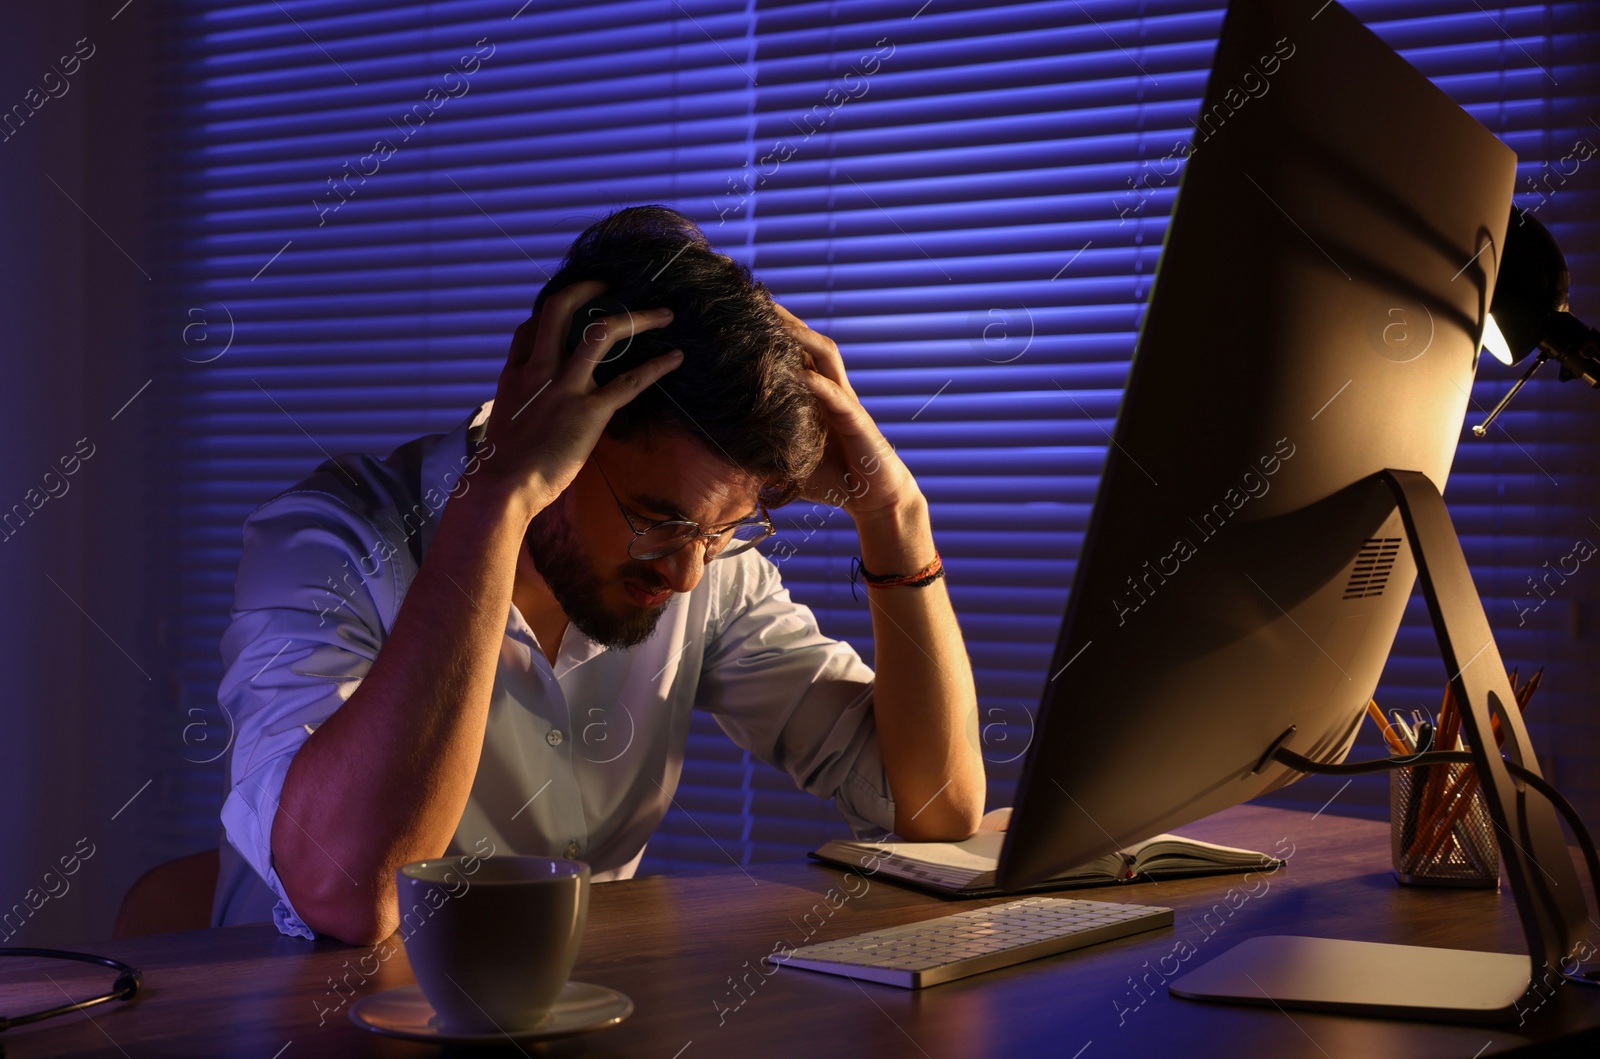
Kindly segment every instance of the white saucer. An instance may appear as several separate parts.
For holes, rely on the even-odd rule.
[[[569,980],[544,1020],[537,1026],[529,1029],[487,1033],[451,1033],[438,1029],[434,1022],[434,1012],[418,985],[398,987],[365,997],[350,1008],[349,1017],[357,1026],[380,1034],[434,1043],[486,1043],[548,1039],[593,1031],[618,1024],[632,1013],[635,1005],[626,995],[606,987]]]

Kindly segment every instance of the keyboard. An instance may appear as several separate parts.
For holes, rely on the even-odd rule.
[[[1034,897],[797,948],[781,965],[917,989],[1174,924],[1173,910],[1163,907],[1062,898]]]

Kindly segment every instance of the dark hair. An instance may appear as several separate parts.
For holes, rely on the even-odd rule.
[[[603,280],[608,294],[633,311],[666,306],[675,314],[670,325],[636,335],[624,351],[596,365],[594,377],[601,385],[623,372],[675,347],[684,351],[682,363],[612,416],[605,433],[622,441],[657,428],[676,429],[696,438],[714,454],[761,480],[761,500],[770,508],[792,500],[822,458],[825,436],[824,413],[803,379],[804,351],[775,309],[768,289],[743,265],[714,250],[699,226],[681,213],[659,204],[620,209],[585,229],[571,245],[558,271],[540,291],[533,307],[537,313],[548,296],[580,280]]]

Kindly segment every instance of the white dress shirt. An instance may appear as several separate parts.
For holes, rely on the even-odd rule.
[[[772,561],[754,550],[708,563],[696,588],[672,597],[650,639],[630,649],[605,649],[568,623],[553,667],[513,603],[505,624],[479,767],[446,857],[482,851],[574,857],[588,862],[595,882],[631,877],[678,784],[692,708],[707,710],[736,744],[792,776],[798,788],[835,802],[857,836],[881,835],[893,828],[894,804],[880,756],[871,703],[873,673],[849,644],[822,635],[809,608],[791,600]],[[230,622],[220,644],[225,669],[218,697],[236,727],[221,818],[225,837],[244,862],[224,860],[213,924],[229,922],[222,907],[253,871],[276,898],[271,917],[283,934],[318,937],[296,914],[274,867],[269,840],[282,784],[295,751],[356,689],[382,646],[435,531],[445,498],[481,440],[492,401],[481,405],[450,433],[413,439],[383,459],[365,454],[340,455],[259,507],[247,518]],[[331,861],[314,870],[343,871]]]

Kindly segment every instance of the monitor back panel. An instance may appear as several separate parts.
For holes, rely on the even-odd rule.
[[[1263,752],[1292,724],[1296,752],[1338,761],[1348,751],[1393,642],[1416,573],[1391,496],[1369,476],[1388,467],[1421,471],[1443,489],[1464,419],[1514,186],[1515,155],[1337,4],[1235,0],[1225,21],[1054,657],[1000,866],[1000,885],[1022,885],[1238,803],[1296,778],[1279,765],[1252,773]]]

